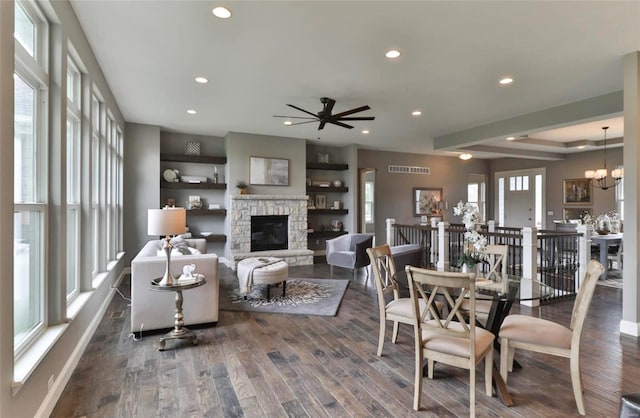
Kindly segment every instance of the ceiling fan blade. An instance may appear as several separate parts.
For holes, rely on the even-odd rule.
[[[293,116],[277,115],[273,115],[273,117],[285,118],[298,119],[317,119],[317,117],[299,117]]]
[[[318,130],[320,130],[324,129],[324,127],[326,123],[326,121],[322,120],[319,125]]]
[[[317,115],[313,113],[301,108],[291,104],[287,104],[287,106],[291,107],[302,112],[306,113],[315,117],[317,117]]]
[[[363,120],[373,120],[376,118],[372,116],[370,117],[342,117],[335,119],[343,121],[346,120],[352,121]]]
[[[360,107],[349,110],[336,114],[332,115],[333,118],[338,118],[363,111],[368,110],[371,108],[367,105]]]
[[[286,125],[288,126],[292,126],[297,125],[310,123],[317,122],[318,120],[317,118],[312,120],[301,122],[293,123],[290,125]]]
[[[348,129],[352,129],[353,127],[353,126],[345,124],[335,120],[326,120],[326,123],[329,123],[337,125]]]

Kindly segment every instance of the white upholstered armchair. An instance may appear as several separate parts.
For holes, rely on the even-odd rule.
[[[346,234],[326,241],[326,256],[327,262],[330,266],[331,276],[333,273],[333,267],[335,266],[352,269],[354,274],[354,280],[356,277],[358,268],[369,266],[370,261],[366,251],[367,248],[371,248],[373,243],[373,236],[368,234]]]

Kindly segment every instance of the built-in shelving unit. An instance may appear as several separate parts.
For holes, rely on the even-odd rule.
[[[226,190],[228,184],[221,182],[210,181],[196,182],[168,182],[162,178],[162,173],[161,174],[160,189],[166,191],[162,194],[162,199],[161,206],[166,204],[166,199],[172,197],[177,199],[176,206],[185,206],[187,194],[192,195],[197,193],[186,193],[187,190],[200,190],[211,191],[204,197],[210,202],[222,202],[218,191]],[[207,240],[207,242],[226,242],[227,237],[223,234],[213,234],[201,235],[200,232],[210,229],[201,227],[206,224],[207,217],[213,217],[210,219],[224,219],[227,213],[227,209],[204,209],[187,209],[187,221],[191,228],[192,238],[202,238]],[[175,165],[180,167],[182,172],[188,172],[190,166],[194,170],[192,164],[207,165],[223,165],[227,163],[227,157],[221,156],[185,155],[181,154],[161,153],[160,160],[166,168],[169,163],[179,163]],[[176,190],[176,195],[170,195],[168,190]],[[192,222],[201,228],[195,228],[191,227]],[[207,180],[212,179],[212,175],[208,175]],[[201,168],[193,171],[206,171]],[[214,173],[218,169],[213,169],[210,174]],[[198,217],[190,221],[188,220],[192,217]],[[179,189],[185,190],[181,193]],[[195,220],[200,218],[200,222]],[[201,223],[205,220],[205,224]]]
[[[316,195],[328,195],[325,201],[329,206],[335,199],[332,197],[338,197],[349,192],[349,188],[343,185],[336,187],[333,182],[338,179],[344,184],[344,178],[342,175],[334,172],[349,170],[349,164],[321,163],[308,162],[306,166],[308,179],[306,190],[312,202],[316,203]],[[325,240],[349,233],[347,231],[335,231],[331,229],[327,229],[327,221],[340,220],[344,220],[344,215],[348,214],[348,208],[342,207],[338,209],[334,209],[330,208],[308,208],[308,214],[309,224],[314,230],[307,234],[308,245],[310,249],[314,249],[314,262],[323,262],[325,254]],[[316,185],[319,181],[323,183],[323,186]]]

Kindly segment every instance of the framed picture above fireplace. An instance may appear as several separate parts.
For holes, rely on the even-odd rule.
[[[250,184],[255,185],[269,185],[288,186],[289,168],[289,160],[287,159],[268,158],[256,157],[250,157]]]

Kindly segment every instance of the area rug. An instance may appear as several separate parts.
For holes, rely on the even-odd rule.
[[[285,296],[282,296],[282,284],[270,287],[270,299],[266,299],[266,285],[254,285],[246,300],[240,294],[237,280],[222,280],[220,284],[220,310],[259,312],[325,316],[335,316],[348,286],[349,280],[297,278],[287,280]]]

